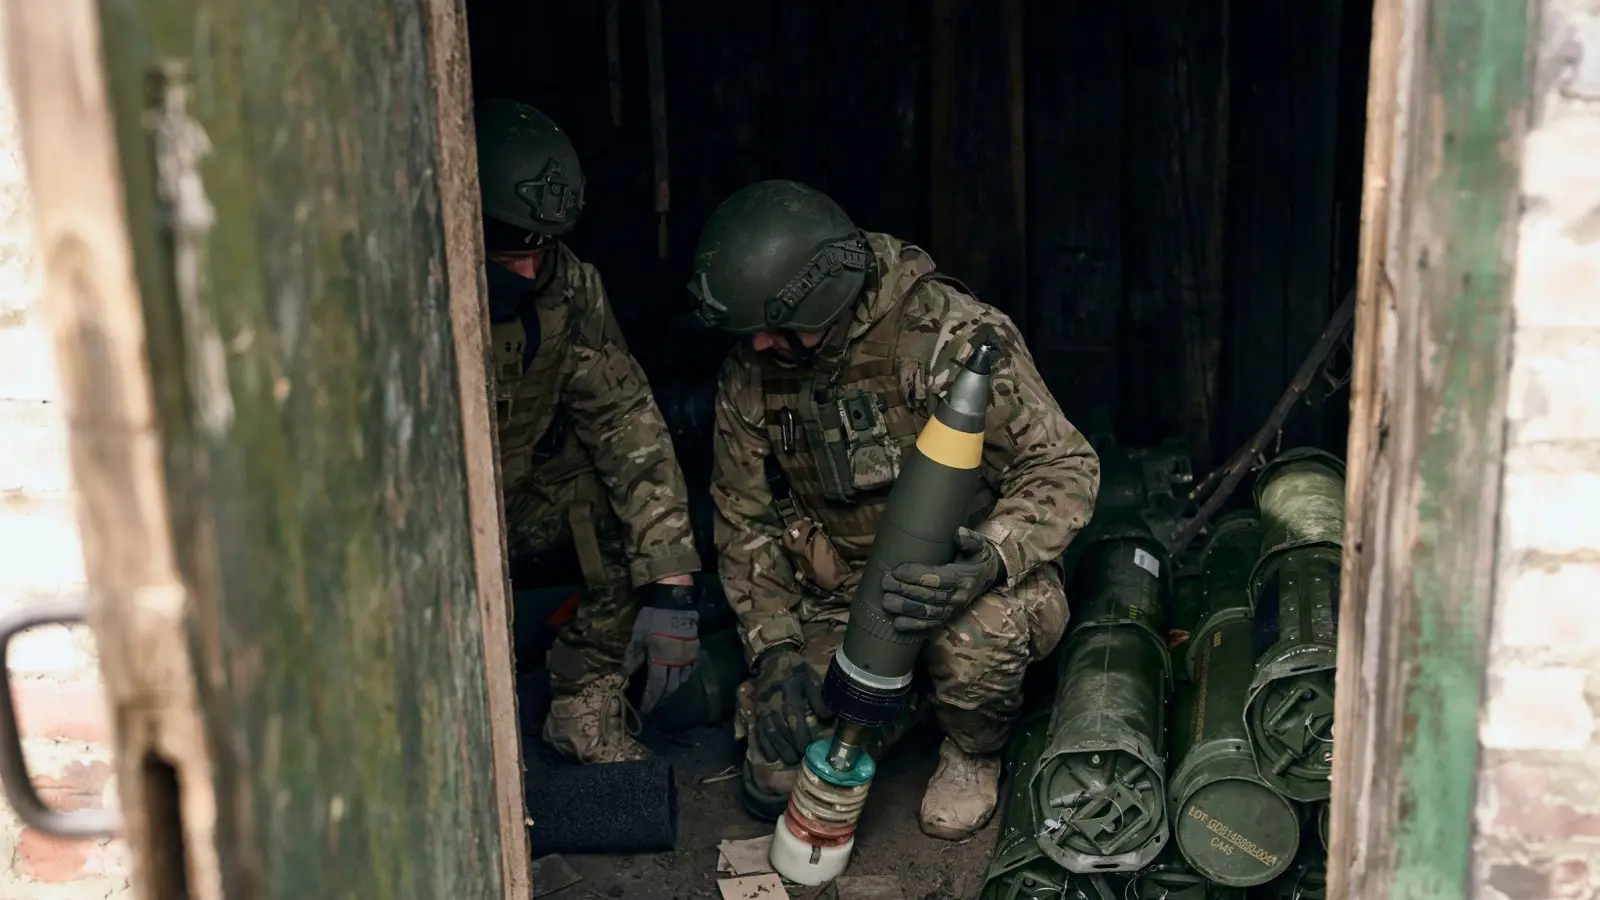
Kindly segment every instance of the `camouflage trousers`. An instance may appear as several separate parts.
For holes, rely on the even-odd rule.
[[[932,634],[922,650],[919,678],[900,721],[880,730],[866,750],[877,757],[913,727],[931,708],[942,730],[967,754],[998,752],[1006,744],[1021,706],[1023,681],[1027,668],[1052,654],[1066,628],[1069,612],[1061,577],[1055,566],[1041,566],[1011,589],[989,592]],[[765,758],[755,740],[748,740],[744,765],[744,789],[766,803],[787,795],[795,782],[798,767]],[[843,641],[846,625],[837,613],[802,625],[806,646],[802,655],[821,678]],[[752,679],[739,687],[735,735],[743,739],[752,728],[755,705],[755,685]],[[820,737],[832,738],[832,721],[811,722]]]
[[[551,553],[569,546],[574,547],[586,587],[573,620],[565,627],[547,656],[553,694],[569,695],[604,676],[619,671],[638,607],[623,539],[622,525],[611,509],[596,473],[584,472],[554,485],[538,485],[507,501],[508,552],[513,559],[530,554]]]

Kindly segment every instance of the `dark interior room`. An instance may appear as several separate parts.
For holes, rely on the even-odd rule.
[[[798,180],[832,195],[864,230],[887,232],[927,249],[939,266],[1020,325],[1035,361],[1067,416],[1101,448],[1183,443],[1198,482],[1259,430],[1355,283],[1371,0],[1148,0],[1124,5],[1063,0],[883,0],[860,4],[642,0],[468,0],[474,95],[513,98],[538,106],[573,137],[587,181],[587,207],[568,244],[602,274],[611,303],[672,427],[692,498],[701,553],[714,573],[709,495],[711,399],[727,342],[695,321],[686,288],[699,229],[720,201],[742,186],[768,177]],[[672,854],[568,858],[582,884],[552,896],[716,896],[718,841],[772,833],[740,810],[731,724],[724,722],[675,731],[653,728],[646,742],[677,760],[682,822]],[[911,742],[885,766],[861,824],[851,874],[898,876],[905,897],[976,897],[1000,817],[971,840],[953,846],[922,837],[915,824],[916,800],[936,760],[932,742]],[[1308,444],[1345,455],[1348,352],[1339,347],[1277,431],[1269,450]],[[536,683],[539,637],[565,593],[539,606],[519,593],[516,626],[520,680]],[[523,727],[531,778],[540,745],[535,721]],[[518,588],[551,587],[549,573],[515,573]],[[521,691],[525,722],[539,709],[533,686]]]

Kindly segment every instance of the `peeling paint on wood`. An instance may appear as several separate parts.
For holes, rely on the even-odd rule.
[[[1330,896],[1458,899],[1468,894],[1480,694],[1490,605],[1503,440],[1520,145],[1528,101],[1528,8],[1521,4],[1380,0],[1375,11],[1373,69],[1372,126],[1368,157],[1355,389],[1350,496],[1357,506],[1349,522],[1339,685],[1340,743],[1330,864]]]
[[[1518,3],[1432,2],[1428,11],[1426,67],[1422,88],[1430,99],[1421,130],[1432,137],[1412,146],[1431,150],[1413,172],[1419,248],[1408,260],[1417,305],[1416,342],[1415,530],[1408,563],[1413,622],[1404,637],[1404,657],[1414,662],[1406,697],[1393,894],[1420,900],[1463,896],[1468,874],[1476,777],[1478,713],[1490,606],[1503,441],[1520,146],[1528,104],[1528,8]]]
[[[145,317],[180,565],[190,593],[190,639],[215,766],[217,842],[226,896],[295,898],[307,896],[498,898],[503,896],[497,783],[489,737],[483,639],[438,184],[439,146],[425,4],[385,0],[356,4],[230,0],[100,0],[105,50]],[[159,160],[142,122],[152,108],[151,76],[176,63],[194,78],[186,112],[213,145],[197,172],[216,214],[209,232],[188,237],[165,226],[155,191]],[[178,240],[192,239],[201,272],[192,290],[223,345],[234,420],[227,429],[204,428],[203,410],[184,386],[192,341],[170,263]]]

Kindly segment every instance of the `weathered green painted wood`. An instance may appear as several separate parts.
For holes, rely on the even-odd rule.
[[[101,0],[106,55],[159,401],[177,535],[192,599],[191,644],[214,761],[222,883],[228,897],[500,898],[502,876],[453,341],[448,317],[424,3],[418,0],[331,3],[300,0]],[[178,158],[172,144],[158,152],[148,125],[163,96],[154,68],[169,59],[185,64],[195,77],[187,109],[214,147],[198,169],[216,221],[187,240],[167,228],[156,164]],[[173,276],[188,247],[195,252],[200,280],[190,292]]]
[[[1427,4],[1419,77],[1411,96],[1415,130],[1410,140],[1408,251],[1396,301],[1414,312],[1402,312],[1401,342],[1416,341],[1400,377],[1412,381],[1413,402],[1390,412],[1408,418],[1394,427],[1413,429],[1414,461],[1406,460],[1415,518],[1407,558],[1390,571],[1405,582],[1387,600],[1410,612],[1398,650],[1406,665],[1399,769],[1392,897],[1421,900],[1467,897],[1478,752],[1478,713],[1491,600],[1495,525],[1499,500],[1521,145],[1528,105],[1529,5],[1482,0],[1433,0]]]

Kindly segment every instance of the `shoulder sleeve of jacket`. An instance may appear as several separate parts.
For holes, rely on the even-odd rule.
[[[992,395],[987,415],[983,473],[1000,496],[991,514],[976,530],[999,548],[1010,587],[1040,565],[1056,560],[1090,519],[1099,488],[1100,468],[1098,457],[1083,435],[1067,419],[1041,377],[1017,327],[1002,313],[944,284],[935,283],[923,292],[944,301],[932,304],[937,323],[926,330],[936,334],[913,378],[913,394],[925,403],[949,386],[976,344],[986,336],[998,342],[1001,356],[993,372]]]
[[[747,659],[752,662],[764,651],[779,644],[804,645],[803,634],[794,609],[800,599],[792,565],[781,545],[783,523],[775,511],[764,464],[769,453],[758,372],[743,350],[735,350],[723,365],[716,402],[711,496],[716,507],[715,534],[721,580],[732,608],[738,618]]]
[[[644,373],[624,343],[597,272],[590,265],[578,262],[565,282],[571,314],[571,370],[561,399],[571,414],[572,428],[590,455],[615,513],[622,522],[633,582],[637,586],[700,570],[687,505],[687,491],[668,429]]]

